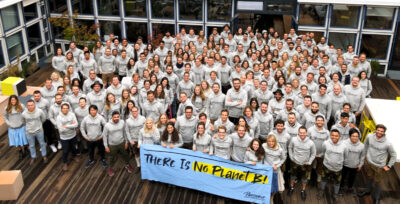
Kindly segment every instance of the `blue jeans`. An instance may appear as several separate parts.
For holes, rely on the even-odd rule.
[[[46,149],[47,145],[45,141],[44,140],[44,134],[45,133],[41,132],[35,135],[27,135],[31,157],[31,158],[35,158],[37,157],[36,153],[35,142],[35,138],[37,139],[40,145],[41,151],[41,153],[43,157],[47,155],[47,151]]]

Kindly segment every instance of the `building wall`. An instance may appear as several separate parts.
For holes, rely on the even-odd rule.
[[[49,27],[47,20],[47,12],[44,0],[36,1],[30,1],[18,2],[0,9],[0,69],[0,73],[7,69],[8,65],[17,63],[21,67],[30,61],[40,62],[53,53],[53,49]]]

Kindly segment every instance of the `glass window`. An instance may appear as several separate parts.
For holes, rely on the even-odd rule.
[[[16,5],[14,5],[5,8],[1,10],[1,16],[4,29],[6,31],[16,27],[19,25],[18,10]]]
[[[333,7],[331,22],[331,26],[340,27],[357,27],[359,13],[360,7],[358,6],[354,6],[344,5],[334,4]]]
[[[2,44],[0,41],[0,67],[1,67],[5,65],[3,52],[2,48]]]
[[[53,34],[55,39],[63,39],[63,31],[61,27],[56,26],[52,25],[53,30],[52,28]]]
[[[180,24],[179,27],[179,31],[183,28],[185,28],[187,34],[188,34],[190,29],[194,29],[195,36],[196,34],[197,36],[202,29],[203,31],[203,26],[193,25],[186,25]]]
[[[76,19],[74,20],[77,25],[82,26],[87,26],[89,28],[95,24],[93,20],[88,20]]]
[[[152,26],[152,36],[153,40],[157,40],[155,39],[161,40],[164,36],[167,31],[170,32],[171,36],[174,35],[175,35],[175,25],[173,24],[163,24],[153,23]]]
[[[73,13],[76,12],[80,14],[85,14],[92,15],[93,13],[93,1],[91,0],[73,0],[71,1],[73,12]]]
[[[202,0],[179,0],[179,18],[182,19],[198,20],[202,20]]]
[[[46,46],[43,46],[37,50],[37,54],[40,61],[43,57],[45,57],[46,56],[45,47]]]
[[[131,22],[127,22],[126,24],[126,28],[127,38],[129,42],[136,42],[139,36],[140,36],[143,38],[143,42],[148,42],[147,33],[147,23],[141,23]]]
[[[32,4],[25,7],[24,8],[24,16],[26,21],[29,21],[34,19],[38,17],[37,8],[37,4],[35,3]]]
[[[8,51],[8,55],[11,62],[13,60],[18,56],[16,55],[20,56],[24,54],[24,51],[22,37],[22,33],[20,32],[18,32],[6,38],[7,47]]]
[[[363,34],[362,37],[360,53],[365,52],[368,58],[385,59],[386,59],[389,41],[390,40],[390,36],[385,35],[381,35]]]
[[[334,48],[341,48],[344,50],[346,50],[348,45],[353,45],[354,48],[355,38],[356,40],[356,34],[350,33],[342,33],[330,32],[329,35],[329,39],[328,43],[331,44],[332,44],[336,47]]]
[[[139,1],[125,0],[124,1],[125,16],[143,17],[147,17],[146,10],[146,0]]]
[[[67,11],[67,5],[66,0],[48,0],[49,4],[50,12],[55,13],[62,13],[66,11]]]
[[[391,29],[392,27],[394,11],[394,8],[382,7],[367,7],[367,10],[365,20],[364,28],[381,29]]]
[[[119,1],[102,0],[98,0],[97,2],[98,12],[99,15],[111,15],[118,16],[120,15],[119,8]]]
[[[299,24],[305,25],[320,26],[324,26],[325,22],[326,13],[328,6],[326,5],[320,5],[306,4],[302,4],[301,3],[300,8]]]
[[[219,34],[223,31],[223,27],[213,26],[207,26],[207,36],[210,36],[211,35],[214,28],[217,28],[217,30]]]
[[[121,26],[120,22],[112,21],[100,21],[100,26],[101,36],[102,36],[104,40],[108,40],[109,36],[108,35],[112,33],[115,35],[115,38],[121,39]]]
[[[325,37],[324,32],[312,31],[299,31],[298,30],[297,35],[301,36],[299,35],[306,35],[308,32],[309,34],[312,33],[314,34],[314,38],[313,38],[316,43],[319,43],[321,38],[321,37]]]
[[[174,0],[153,0],[151,3],[152,17],[155,18],[174,18]]]
[[[395,70],[400,71],[400,34],[397,34],[395,47],[394,47],[393,51],[393,55],[391,67],[391,70]]]
[[[294,10],[294,4],[289,4],[290,3],[286,4],[269,4],[267,5],[267,9],[271,11],[282,12],[293,12]]]
[[[208,20],[215,21],[231,21],[232,1],[230,0],[208,0],[207,11],[208,9]]]
[[[37,23],[27,28],[27,32],[28,38],[27,38],[30,50],[42,44],[41,34],[40,30],[40,26],[39,23]]]

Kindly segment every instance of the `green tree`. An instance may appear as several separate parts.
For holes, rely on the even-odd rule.
[[[94,24],[90,26],[84,25],[80,23],[77,20],[78,13],[76,10],[72,16],[68,16],[68,12],[64,12],[60,17],[53,17],[48,20],[53,24],[53,25],[62,29],[62,33],[65,40],[74,41],[78,45],[84,46],[88,46],[93,45],[96,41],[100,40],[100,36],[96,33],[97,28],[99,28],[99,24]]]

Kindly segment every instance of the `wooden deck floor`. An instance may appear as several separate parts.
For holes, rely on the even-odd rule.
[[[241,202],[220,197],[210,194],[193,190],[177,187],[170,187],[166,184],[148,181],[144,181],[140,179],[140,174],[128,174],[123,168],[123,164],[122,160],[118,160],[117,165],[118,169],[114,177],[108,177],[106,171],[99,162],[90,168],[85,170],[84,166],[88,158],[88,154],[83,154],[79,163],[71,162],[69,171],[65,172],[62,171],[61,153],[49,153],[49,162],[46,166],[41,161],[37,161],[34,165],[30,166],[28,157],[19,162],[16,150],[8,146],[8,136],[5,134],[0,136],[0,170],[13,170],[18,169],[22,170],[23,177],[25,185],[17,201],[0,202],[1,203],[119,203],[188,203],[193,204],[197,203],[201,204],[216,203],[220,204],[229,203],[241,203]],[[334,203],[331,198],[331,190],[326,193],[325,199],[321,200],[316,199],[317,190],[315,182],[312,182],[307,189],[307,198],[306,202],[302,202],[300,198],[299,191],[300,186],[296,184],[296,190],[292,197],[288,198],[285,191],[282,195],[283,203],[294,203],[330,204]],[[383,185],[383,197],[382,204],[391,204],[400,202],[400,182],[394,170],[391,170],[385,178]],[[394,99],[396,96],[400,96],[390,84],[384,79],[378,79],[374,81],[374,89],[372,96],[376,98]],[[371,197],[367,196],[360,198],[351,195],[347,195],[340,198],[338,203],[355,204],[368,204],[372,203]],[[365,174],[359,174],[356,180],[357,186],[364,186]],[[396,85],[400,87],[400,82],[395,82]],[[131,164],[135,166],[134,160],[131,160]]]

